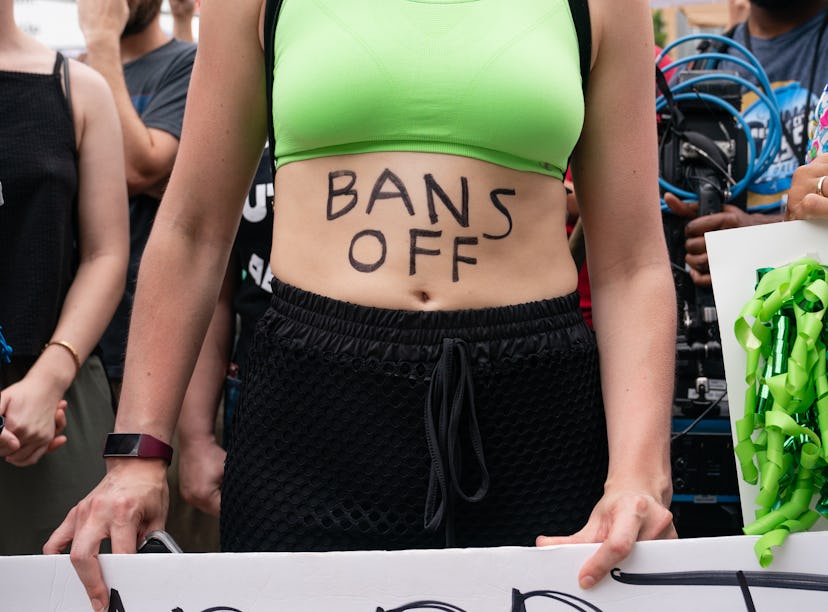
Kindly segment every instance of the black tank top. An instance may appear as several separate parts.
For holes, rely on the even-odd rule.
[[[77,155],[67,78],[65,96],[61,82],[62,56],[58,53],[52,74],[40,74],[0,71],[0,324],[17,357],[38,355],[55,328],[65,296],[72,281],[76,267],[76,250],[75,246],[78,184]]]

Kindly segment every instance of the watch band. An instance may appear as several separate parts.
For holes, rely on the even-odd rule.
[[[171,446],[160,440],[148,434],[130,433],[108,433],[104,448],[103,457],[108,458],[112,457],[159,458],[165,460],[168,465],[172,462],[173,450]]]

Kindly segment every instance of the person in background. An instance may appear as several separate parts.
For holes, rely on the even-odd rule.
[[[798,168],[794,173],[785,214],[785,220],[828,218],[828,84],[826,84],[809,125],[809,142],[806,163]]]
[[[659,210],[651,11],[646,0],[592,0],[588,3],[557,0],[455,3],[317,0],[283,2],[275,38],[264,37],[264,0],[209,1],[201,5],[199,47],[179,154],[144,256],[131,325],[123,391],[105,479],[72,510],[44,547],[51,554],[67,549],[95,610],[105,608],[109,595],[94,552],[101,538],[112,537],[113,552],[133,552],[141,535],[165,524],[169,443],[216,303],[249,186],[261,158],[268,115],[275,123],[274,225],[270,261],[273,295],[248,354],[221,491],[221,537],[223,551],[396,549],[601,542],[579,572],[580,585],[590,588],[630,553],[636,540],[673,537],[669,448],[676,303]],[[566,242],[564,174],[570,154],[589,260],[595,333],[585,324],[577,302],[577,272]],[[113,443],[146,441],[155,447],[140,457],[124,457]],[[274,75],[274,102],[269,107],[265,76]]]
[[[93,70],[42,45],[15,25],[13,0],[0,0],[0,246],[0,324],[13,351],[9,361],[0,358],[0,555],[41,553],[44,538],[60,523],[62,517],[106,471],[99,449],[114,420],[112,397],[96,346],[123,292],[128,253],[128,223],[122,140],[113,98],[103,79]]]
[[[747,21],[736,26],[732,38],[753,53],[766,72],[779,101],[783,128],[782,148],[767,171],[750,186],[745,208],[729,204],[724,205],[722,212],[696,218],[698,204],[683,202],[671,193],[665,194],[665,202],[675,214],[691,219],[685,227],[686,262],[694,283],[701,286],[710,286],[710,275],[704,234],[709,231],[782,221],[793,172],[805,162],[808,136],[807,126],[822,87],[828,80],[828,0],[751,0]],[[744,96],[742,113],[754,129],[754,137],[760,144],[767,130],[769,112],[752,94]],[[735,64],[721,62],[720,68],[740,70]]]
[[[160,28],[161,0],[78,0],[78,19],[86,44],[85,62],[103,75],[115,99],[123,135],[130,222],[130,258],[125,291],[116,313],[101,342],[106,369],[117,399],[120,393],[129,318],[133,302],[138,266],[178,150],[185,104],[196,46],[170,37]]]
[[[188,42],[195,42],[195,37],[192,24],[193,19],[199,8],[200,4],[199,0],[168,0],[173,20],[173,29],[172,36],[177,39]]]
[[[747,20],[750,10],[750,4],[749,0],[728,0],[728,22],[725,29],[729,30],[739,24]]]
[[[232,417],[237,405],[241,382],[247,369],[247,356],[254,336],[255,326],[268,307],[272,296],[271,284],[273,275],[268,261],[273,229],[273,184],[268,150],[259,163],[253,183],[243,209],[240,224],[217,305],[185,396],[178,424],[179,458],[179,485],[181,496],[189,503],[212,516],[219,516],[226,450],[232,443]],[[222,398],[224,413],[222,424],[223,443],[216,436],[216,417]],[[237,340],[235,335],[237,318],[239,323]]]

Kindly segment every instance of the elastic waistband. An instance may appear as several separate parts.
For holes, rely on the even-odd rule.
[[[463,338],[471,342],[506,339],[561,330],[582,324],[587,331],[580,309],[578,292],[574,292],[564,296],[514,305],[475,309],[424,311],[398,310],[372,307],[345,302],[303,290],[274,278],[271,283],[273,291],[271,309],[293,321],[335,334],[382,342],[392,340],[396,344],[440,344],[445,337]]]

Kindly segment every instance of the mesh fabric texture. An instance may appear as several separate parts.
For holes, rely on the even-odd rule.
[[[594,336],[580,316],[577,294],[540,302],[480,310],[424,312],[383,310],[338,302],[274,281],[274,296],[253,340],[227,461],[222,496],[221,540],[224,551],[310,551],[430,548],[446,546],[445,534],[424,529],[424,512],[431,461],[425,435],[424,406],[444,338],[462,338],[468,346],[480,434],[491,483],[485,497],[475,504],[452,498],[453,546],[533,546],[536,535],[568,535],[581,528],[601,495],[607,468],[607,441]],[[475,491],[481,475],[462,426],[460,430],[460,484],[465,491]]]

